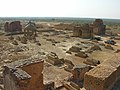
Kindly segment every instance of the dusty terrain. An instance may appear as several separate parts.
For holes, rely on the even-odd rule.
[[[12,62],[16,60],[23,59],[31,57],[37,58],[41,57],[44,59],[46,59],[46,55],[51,52],[53,52],[57,54],[60,59],[64,58],[64,59],[72,61],[72,62],[74,65],[78,65],[84,62],[87,59],[81,57],[75,56],[76,52],[66,53],[72,46],[76,46],[81,47],[83,51],[88,49],[89,48],[93,45],[100,45],[98,46],[102,49],[100,50],[96,50],[90,53],[88,53],[88,57],[93,59],[98,60],[99,60],[101,64],[103,61],[108,59],[112,57],[112,55],[115,55],[115,51],[119,49],[120,49],[120,43],[119,39],[114,41],[118,43],[115,45],[111,45],[114,49],[115,50],[106,49],[104,45],[107,45],[103,42],[111,37],[109,36],[101,36],[102,40],[100,41],[94,42],[96,41],[92,41],[89,39],[84,39],[77,37],[72,37],[72,30],[56,30],[48,32],[43,32],[39,31],[42,29],[38,28],[38,31],[40,32],[37,32],[38,36],[36,37],[36,41],[33,40],[27,41],[27,44],[23,44],[19,41],[15,39],[19,36],[20,37],[24,36],[22,35],[24,34],[14,35],[12,37],[18,42],[18,45],[15,45],[11,42],[13,42],[13,38],[11,41],[10,38],[11,36],[6,36],[1,34],[0,37],[0,67],[1,65],[0,71],[1,71],[0,75],[2,78],[2,67],[4,64]],[[58,82],[62,83],[59,81],[63,81],[62,79],[66,78],[71,75],[71,73],[67,71],[64,70],[64,65],[60,66],[54,66],[45,61],[44,69],[43,74],[44,72],[44,82],[51,81],[56,81],[56,87]],[[52,26],[57,23],[47,23],[46,25],[45,21],[43,24],[45,25]],[[117,54],[117,56],[118,58],[120,54]],[[115,85],[117,88],[118,84]],[[118,89],[112,89],[115,90],[120,90]],[[111,29],[114,27],[110,27]],[[118,25],[117,28],[119,28]],[[119,33],[118,30],[117,33]],[[119,81],[117,82],[119,83]],[[2,84],[2,81],[1,82]],[[2,89],[2,86],[1,87]]]

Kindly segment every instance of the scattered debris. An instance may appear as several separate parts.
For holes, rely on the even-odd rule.
[[[85,52],[79,51],[81,52],[76,53],[75,56],[82,57],[83,58],[87,58],[88,56]]]
[[[114,49],[110,44],[106,44],[108,45],[105,45],[106,50],[107,49],[114,50]]]
[[[89,58],[87,58],[84,62],[84,63],[89,65],[96,66],[101,63],[100,62],[100,61],[95,59]]]
[[[15,40],[13,40],[12,43],[14,45],[18,45],[18,42]]]
[[[79,48],[78,46],[72,46],[69,50],[69,51],[74,52],[81,52],[79,51],[83,48]]]

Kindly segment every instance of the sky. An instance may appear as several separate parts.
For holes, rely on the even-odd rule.
[[[105,18],[120,19],[120,0],[0,0],[0,17],[74,17],[91,18]]]

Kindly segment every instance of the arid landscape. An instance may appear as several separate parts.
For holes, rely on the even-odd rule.
[[[120,20],[114,19],[113,20],[109,19],[105,19],[77,18],[0,18],[0,90],[120,90],[120,80],[119,82],[120,76]]]

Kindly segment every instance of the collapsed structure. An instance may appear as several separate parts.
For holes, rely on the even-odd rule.
[[[25,26],[24,31],[24,36],[28,37],[35,36],[37,35],[36,31],[37,31],[35,23],[34,23],[30,21],[29,21],[27,25]]]
[[[106,25],[103,24],[103,20],[99,19],[97,19],[92,23],[94,24],[88,24],[78,25],[74,26],[73,32],[73,36],[84,38],[92,38],[93,36],[93,34],[98,35],[104,35],[106,30]]]
[[[24,59],[26,60],[21,60],[13,62],[4,66],[4,73],[3,71],[4,79],[4,89],[7,90],[44,90],[43,80],[43,76],[42,72],[43,68],[43,60],[41,59],[42,60],[34,59],[35,60],[29,59]]]
[[[62,23],[54,25],[54,28],[60,30],[73,30],[74,29],[74,25],[72,24],[67,24]]]
[[[4,26],[5,32],[11,32],[22,31],[22,26],[20,21],[14,21],[10,23],[8,22],[6,22]]]
[[[99,35],[104,35],[106,30],[106,24],[105,26],[102,19],[96,19],[93,23],[93,33]]]
[[[112,58],[105,61],[96,67],[92,69],[88,72],[85,74],[84,79],[84,88],[87,90],[111,90],[114,85],[116,82],[116,81],[120,79],[120,58],[115,56],[113,57]]]
[[[73,36],[84,38],[92,38],[93,36],[93,28],[88,24],[82,24],[84,25],[75,26],[73,32]]]

